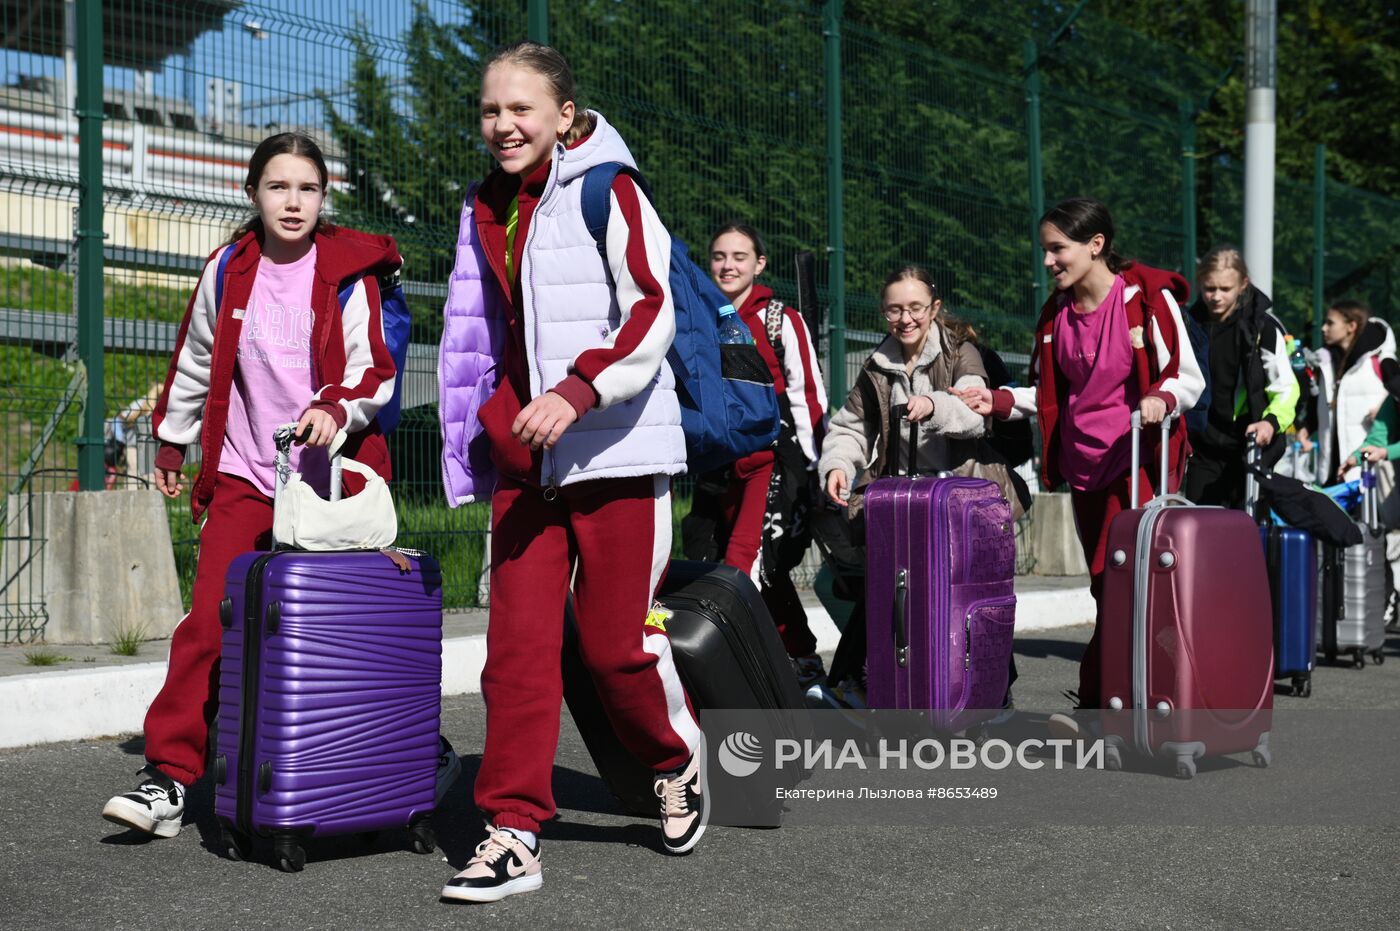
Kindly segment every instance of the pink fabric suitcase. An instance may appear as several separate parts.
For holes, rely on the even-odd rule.
[[[1108,707],[1102,714],[1108,768],[1119,768],[1124,745],[1142,755],[1170,760],[1178,777],[1192,778],[1200,757],[1251,751],[1256,765],[1268,766],[1273,689],[1272,614],[1268,574],[1256,524],[1244,511],[1195,506],[1179,495],[1162,495],[1140,508],[1135,480],[1132,509],[1117,515],[1109,530],[1101,632],[1101,697]],[[1135,441],[1131,475],[1139,474],[1138,445]],[[1162,488],[1166,488],[1166,446],[1163,442]],[[1133,413],[1134,433],[1140,433],[1139,414]]]

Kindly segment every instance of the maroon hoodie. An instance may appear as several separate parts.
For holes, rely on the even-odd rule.
[[[243,318],[262,254],[259,236],[251,231],[234,244],[226,268],[221,306],[214,307],[214,276],[223,246],[210,255],[180,327],[165,383],[153,414],[153,428],[162,445],[155,466],[175,470],[183,463],[185,446],[170,435],[197,432],[203,457],[192,490],[192,509],[196,522],[212,499],[222,449]],[[312,292],[312,365],[319,398],[310,406],[328,412],[341,428],[347,423],[346,403],[361,403],[374,397],[382,385],[397,373],[383,336],[378,278],[396,272],[403,263],[392,238],[324,224],[314,233],[317,254]],[[367,425],[349,436],[343,452],[389,478],[390,466],[387,446],[372,415]],[[339,290],[356,279],[363,284],[370,317],[357,324],[341,313]],[[347,345],[359,345],[367,366],[353,384],[346,384]],[[358,492],[364,481],[347,470],[344,481],[349,495]],[[347,342],[347,329],[362,325],[366,331]],[[288,412],[288,420],[297,419],[302,411]],[[207,366],[197,361],[207,352]]]

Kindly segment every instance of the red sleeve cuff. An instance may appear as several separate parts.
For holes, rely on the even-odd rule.
[[[1148,392],[1147,397],[1156,398],[1163,401],[1166,405],[1168,414],[1172,413],[1177,408],[1177,401],[1174,395],[1169,392],[1158,390],[1153,390]]]
[[[334,401],[321,400],[312,403],[308,409],[321,411],[330,415],[336,423],[337,429],[344,429],[348,419],[348,413],[342,405]]]
[[[1004,420],[1008,418],[1014,408],[1014,394],[1008,389],[994,389],[992,393],[993,406],[992,415],[997,418]]]
[[[185,446],[161,441],[154,463],[155,468],[159,470],[177,471],[181,469],[184,463],[185,453]]]
[[[549,390],[564,398],[574,408],[577,418],[582,418],[585,412],[597,405],[598,395],[591,385],[578,375],[570,375]]]

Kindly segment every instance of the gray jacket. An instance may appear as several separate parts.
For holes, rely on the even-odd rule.
[[[909,429],[903,424],[893,445],[888,438],[891,408],[917,395],[931,399],[935,408],[931,416],[917,425],[917,472],[929,473],[957,467],[949,439],[976,439],[986,433],[986,420],[973,412],[948,389],[988,386],[987,376],[976,346],[969,342],[958,343],[949,356],[942,351],[948,332],[936,324],[931,327],[922,352],[911,373],[905,369],[899,342],[890,335],[871,353],[842,408],[832,417],[818,467],[823,486],[832,470],[843,469],[852,488],[861,487],[881,474],[893,474],[907,470]]]

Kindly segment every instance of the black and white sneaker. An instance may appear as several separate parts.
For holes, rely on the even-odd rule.
[[[681,770],[671,773],[658,773],[654,783],[654,790],[660,801],[664,849],[671,854],[686,854],[695,847],[704,832],[709,816],[709,793],[706,776],[706,749],[703,738],[686,765]]]
[[[101,815],[110,822],[159,837],[174,837],[180,832],[185,805],[185,788],[149,764],[140,771],[143,780],[134,791],[114,796],[105,805]]]
[[[494,902],[513,894],[537,890],[542,886],[542,866],[538,839],[533,850],[511,831],[488,825],[489,835],[476,849],[475,854],[463,871],[459,873],[441,889],[442,899],[473,902]]]
[[[448,740],[440,735],[439,753],[436,774],[435,804],[440,807],[448,791],[461,774],[462,765],[459,757]]]

